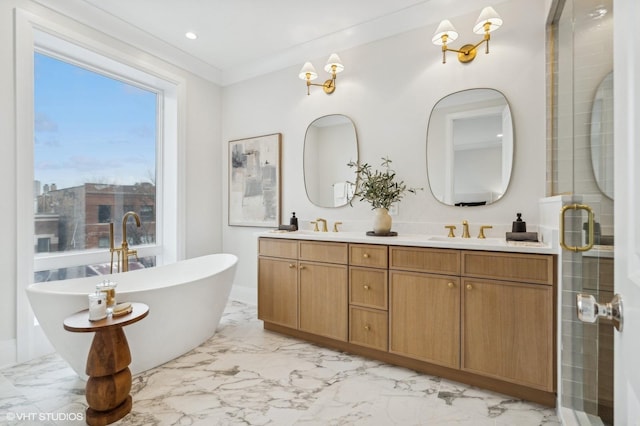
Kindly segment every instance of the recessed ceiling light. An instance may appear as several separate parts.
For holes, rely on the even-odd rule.
[[[185,32],[185,37],[191,40],[194,40],[198,38],[197,34],[196,34],[193,32],[187,32],[186,34]]]

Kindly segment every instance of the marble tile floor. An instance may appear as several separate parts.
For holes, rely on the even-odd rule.
[[[263,330],[261,321],[257,320],[255,307],[230,300],[215,336],[196,349],[159,367],[133,377],[133,410],[115,425],[419,425],[519,425],[559,425],[555,410],[440,378],[327,349]],[[35,360],[0,370],[0,425],[82,425],[86,407],[84,383],[59,356],[53,354]]]

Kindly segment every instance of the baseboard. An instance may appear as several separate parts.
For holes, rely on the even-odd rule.
[[[6,340],[0,341],[0,368],[1,368],[16,364],[17,360],[16,343],[16,339]]]
[[[230,299],[236,300],[250,305],[257,305],[257,289],[241,286],[236,286],[234,285],[231,290],[230,295]]]

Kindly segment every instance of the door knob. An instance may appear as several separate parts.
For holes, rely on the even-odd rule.
[[[612,321],[615,328],[621,333],[623,326],[623,306],[622,297],[618,294],[615,295],[610,303],[598,303],[593,295],[579,293],[576,296],[576,301],[578,318],[583,322],[594,323],[601,317],[606,318]]]

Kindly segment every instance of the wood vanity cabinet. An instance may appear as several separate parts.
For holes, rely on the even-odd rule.
[[[282,239],[261,237],[259,245],[258,317],[265,322],[265,328],[406,367],[512,395],[551,406],[555,405],[555,259],[553,255],[490,252],[484,251]]]
[[[391,270],[390,275],[390,352],[453,368],[459,368],[460,340],[460,278]]]
[[[388,260],[388,247],[383,245],[349,244],[349,339],[351,343],[384,351],[388,351],[388,274],[387,270]]]
[[[299,293],[299,330],[304,331],[322,336],[344,341],[348,341],[348,315],[347,302],[348,282],[347,265],[338,265],[320,264],[300,261],[300,267]]]
[[[258,318],[264,321],[330,338],[344,341],[348,341],[348,291],[347,244],[259,238],[258,278]]]
[[[462,251],[462,344],[461,369],[546,391],[554,391],[554,262],[552,256]]]
[[[298,241],[268,239],[260,238],[259,242],[258,275],[258,318],[264,321],[294,328],[298,327]]]
[[[460,339],[460,251],[405,247],[390,247],[390,352],[432,363],[453,368],[459,368]]]

